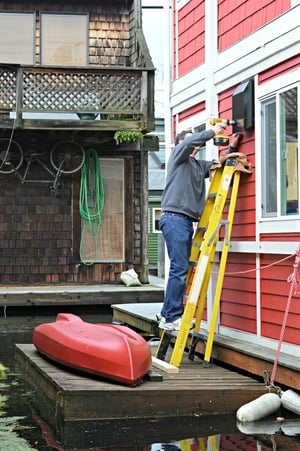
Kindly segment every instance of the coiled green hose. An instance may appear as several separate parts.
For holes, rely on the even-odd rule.
[[[98,235],[99,235],[102,222],[102,214],[105,202],[103,181],[101,173],[99,157],[95,149],[87,149],[85,157],[85,162],[81,170],[80,194],[79,199],[79,209],[80,215],[83,221],[81,233],[80,248],[80,258],[81,262],[87,265],[92,265],[97,261],[98,255]],[[85,242],[86,233],[90,233],[94,240],[95,248],[95,254],[93,259],[87,259],[83,257],[83,249]]]

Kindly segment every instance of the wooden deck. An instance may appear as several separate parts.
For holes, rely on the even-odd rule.
[[[271,375],[275,358],[276,351],[253,343],[249,343],[241,340],[229,338],[215,333],[212,355],[212,361],[222,362],[222,363],[247,372],[256,376],[262,377],[268,373]],[[130,304],[112,305],[114,319],[119,322],[126,324],[149,334],[158,335],[159,331],[156,315],[160,310],[162,304],[156,303],[149,303],[136,305]],[[299,360],[281,352],[276,372],[275,383],[283,388],[288,387],[296,390],[300,390]],[[200,354],[204,354],[205,351],[203,343],[199,342],[195,350]]]
[[[160,279],[154,276],[149,276],[149,283],[136,287],[127,287],[120,282],[119,284],[86,284],[58,285],[20,286],[0,286],[0,307],[24,307],[60,306],[70,305],[79,306],[91,305],[95,306],[100,305],[106,305],[124,303],[135,303],[162,302],[164,293],[164,282]]]
[[[142,385],[135,387],[129,387],[66,370],[42,357],[32,344],[17,344],[15,356],[16,363],[25,381],[33,393],[32,402],[39,413],[57,433],[57,439],[63,442],[70,440],[68,433],[71,424],[83,424],[86,431],[98,430],[109,421],[134,420],[166,420],[172,418],[214,416],[227,414],[234,415],[239,407],[266,392],[266,387],[253,379],[214,365],[205,369],[199,360],[192,362],[187,359],[183,362],[178,373],[169,374],[154,367]]]

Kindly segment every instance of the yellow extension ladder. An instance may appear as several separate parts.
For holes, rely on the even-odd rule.
[[[210,322],[206,342],[204,360],[203,364],[208,365],[210,361],[214,336],[218,315],[221,294],[231,235],[240,179],[241,172],[251,173],[252,169],[245,156],[236,158],[232,157],[227,159],[224,167],[216,169],[210,184],[204,209],[198,224],[193,238],[188,271],[186,279],[186,302],[180,328],[178,332],[163,331],[156,355],[158,359],[164,360],[170,343],[175,337],[175,343],[169,364],[179,367],[181,363],[191,329],[195,331],[192,338],[192,344],[200,328],[201,322],[205,306],[208,285],[210,280],[220,229],[224,227],[222,247],[220,253],[219,270],[217,276]],[[224,208],[228,200],[228,206],[225,219]],[[194,329],[192,326],[194,319],[196,319]],[[201,333],[197,336],[202,338]]]

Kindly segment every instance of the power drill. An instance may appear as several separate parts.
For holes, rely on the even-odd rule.
[[[225,135],[221,134],[218,134],[214,136],[213,141],[214,145],[219,146],[228,146],[229,144],[229,137]],[[220,118],[213,118],[210,120],[210,124],[214,126],[215,125],[218,123],[220,123],[227,126],[230,125],[235,125],[237,121],[233,120],[226,119]]]

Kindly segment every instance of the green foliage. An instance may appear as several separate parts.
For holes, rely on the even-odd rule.
[[[133,130],[119,130],[114,133],[114,137],[113,137],[117,145],[120,145],[121,143],[128,142],[135,142],[141,139],[142,139],[143,135],[142,132]]]
[[[11,417],[7,417],[6,414],[5,409],[8,401],[8,397],[4,394],[0,393],[0,446],[1,451],[37,451],[36,448],[32,448],[27,441],[18,435],[17,431],[19,431],[26,428],[26,426],[21,426],[19,422],[24,419],[24,417],[18,416]],[[1,382],[0,387],[1,391],[2,390],[10,388]]]

